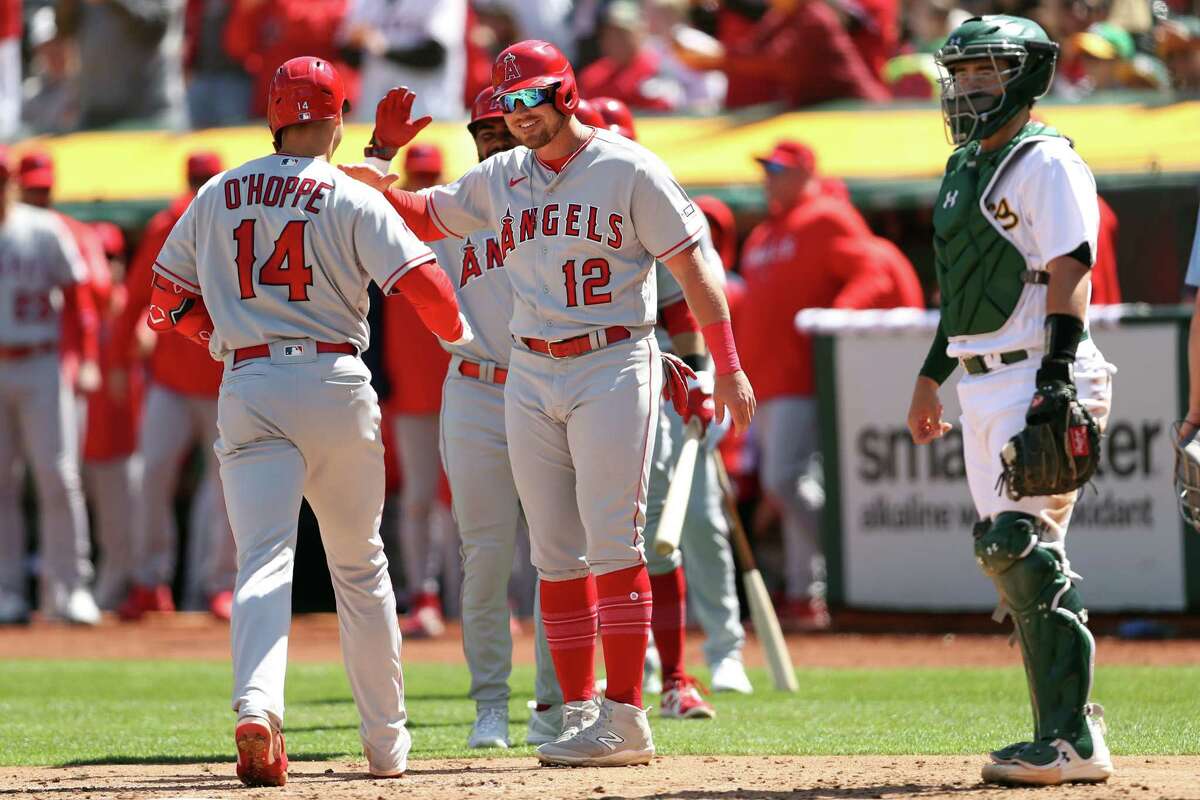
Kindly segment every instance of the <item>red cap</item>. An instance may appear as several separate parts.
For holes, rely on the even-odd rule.
[[[346,92],[342,79],[326,60],[314,57],[305,56],[287,60],[277,69],[270,84],[267,107],[270,130],[275,133],[284,127],[297,123],[339,118],[346,107]]]
[[[404,170],[406,174],[439,175],[443,172],[444,165],[442,152],[435,144],[417,144],[410,145],[405,154]]]
[[[802,169],[812,173],[815,169],[815,154],[810,147],[800,142],[792,140],[783,140],[778,142],[769,154],[754,158],[761,164],[769,164],[792,169]]]
[[[18,167],[18,181],[20,186],[25,189],[51,189],[54,184],[54,162],[49,153],[42,151],[35,151],[26,154],[20,159]]]
[[[525,40],[510,46],[500,53],[493,65],[492,72],[492,86],[498,96],[525,88],[541,88],[556,85],[555,106],[560,113],[567,115],[574,114],[579,99],[574,72],[569,62],[560,50],[550,43],[539,40]]]
[[[201,182],[206,181],[223,170],[220,158],[216,153],[208,151],[197,151],[188,155],[186,169],[188,181]]]
[[[606,128],[605,121],[595,103],[584,98],[580,98],[575,111],[575,116],[581,123],[599,128]]]
[[[494,94],[492,86],[487,86],[477,95],[472,106],[470,120],[468,127],[469,131],[473,124],[486,119],[503,117],[503,112]]]
[[[107,256],[111,257],[123,255],[125,250],[125,238],[121,229],[113,223],[104,221],[91,222],[92,229],[97,235]]]
[[[615,98],[607,97],[601,97],[593,100],[605,122],[604,127],[623,136],[632,140],[637,140],[632,112],[624,102]]]

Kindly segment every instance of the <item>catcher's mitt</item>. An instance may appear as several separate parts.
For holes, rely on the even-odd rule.
[[[1046,496],[1073,492],[1087,483],[1095,473],[1100,459],[1100,429],[1093,416],[1078,400],[1074,384],[1062,381],[1048,381],[1038,386],[1026,415],[1026,427],[1006,444],[1001,452],[1001,473],[998,483],[1012,500],[1030,496]]]
[[[1195,436],[1189,437],[1186,441],[1180,438],[1182,423],[1175,423],[1172,432],[1172,440],[1175,450],[1175,471],[1174,482],[1180,513],[1187,524],[1195,530],[1200,531],[1200,440]]]

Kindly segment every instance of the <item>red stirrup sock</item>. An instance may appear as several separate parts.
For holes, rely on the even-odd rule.
[[[653,611],[651,625],[662,664],[662,676],[664,683],[681,680],[685,676],[684,659],[687,584],[683,567],[681,566],[668,573],[650,576],[653,598]]]
[[[601,635],[607,678],[606,699],[641,707],[643,666],[650,628],[652,609],[652,596],[649,576],[643,564],[596,577]]]
[[[541,580],[541,607],[544,626],[555,670],[565,701],[587,700],[592,697],[594,686],[596,634],[597,630],[597,600],[596,583],[592,575],[586,577],[562,581]]]

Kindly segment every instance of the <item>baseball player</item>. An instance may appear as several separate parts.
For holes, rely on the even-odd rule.
[[[82,450],[84,487],[94,515],[96,540],[101,553],[96,566],[95,599],[102,609],[114,611],[130,589],[135,561],[130,522],[141,500],[141,460],[137,452],[137,430],[142,394],[142,371],[139,357],[118,345],[114,337],[114,326],[125,308],[125,239],[121,229],[112,223],[97,222],[92,224],[108,258],[111,277],[106,294],[97,294],[99,325],[100,388],[87,396],[87,421]],[[120,372],[124,381],[119,392],[113,392],[111,377],[114,371]]]
[[[118,611],[122,619],[134,621],[151,612],[168,613],[176,610],[171,585],[175,577],[178,534],[174,510],[175,490],[189,452],[199,444],[203,459],[202,477],[191,503],[184,600],[187,606],[202,605],[200,596],[217,618],[228,621],[236,566],[236,554],[222,496],[217,460],[207,449],[216,434],[217,392],[221,377],[221,365],[213,361],[204,348],[180,336],[158,336],[149,359],[150,380],[138,433],[139,451],[143,464],[142,498],[133,515],[132,536],[139,558],[133,574],[133,585]],[[189,207],[198,189],[222,168],[215,153],[200,151],[189,154],[185,167],[188,190],[150,220],[132,260],[126,282],[128,302],[114,334],[118,348],[129,354],[140,349],[139,336],[150,301],[154,260],[175,225]],[[119,395],[126,378],[118,370],[113,381]]]
[[[682,536],[687,557],[677,548],[669,557],[660,556],[653,547],[666,493],[673,476],[678,444],[682,442],[687,420],[665,404],[661,406],[648,492],[646,534],[648,567],[654,600],[652,630],[661,663],[663,685],[660,712],[663,717],[703,719],[715,716],[712,706],[701,698],[696,681],[686,673],[684,659],[687,602],[690,598],[706,634],[705,655],[721,690],[746,691],[750,686],[740,659],[745,636],[740,620],[728,526],[723,514],[721,490],[707,455],[697,460]],[[660,349],[670,349],[696,371],[700,380],[691,387],[689,399],[705,429],[712,418],[704,396],[711,387],[711,368],[694,318],[688,310],[679,286],[666,268],[656,269],[660,320],[664,324],[657,329]],[[618,99],[601,97],[593,100],[609,130],[636,141],[635,121],[628,107]],[[712,241],[706,220],[700,244],[706,261],[723,280],[725,267]],[[706,448],[715,448],[721,437],[718,429],[704,438]]]
[[[971,18],[954,30],[935,58],[946,73],[940,98],[949,133],[956,146],[933,209],[935,266],[942,295],[940,325],[913,391],[907,424],[916,444],[926,444],[952,428],[941,417],[938,388],[961,362],[966,373],[958,383],[966,477],[980,520],[974,527],[976,561],[997,587],[1002,609],[1013,616],[1033,704],[1034,738],[994,751],[982,771],[984,781],[1023,784],[1105,781],[1113,773],[1099,706],[1089,703],[1095,644],[1063,545],[1077,492],[1024,490],[1023,454],[1030,451],[1029,431],[1067,419],[1062,435],[1046,432],[1055,452],[1032,454],[1075,466],[1082,457],[1098,457],[1099,431],[1110,412],[1112,367],[1089,336],[1086,320],[1090,274],[1097,242],[1098,211],[1094,178],[1067,138],[1030,118],[1030,106],[1049,89],[1059,48],[1035,22],[1019,17],[994,15]]]
[[[564,696],[562,735],[537,749],[543,763],[570,765],[646,764],[655,753],[646,713],[641,704],[642,668],[650,626],[651,596],[643,549],[645,496],[659,396],[666,382],[668,396],[687,407],[686,366],[673,357],[662,358],[652,335],[656,298],[650,282],[656,257],[679,279],[716,363],[714,399],[718,420],[729,412],[740,428],[748,424],[754,408],[753,392],[738,362],[723,295],[697,247],[703,216],[657,157],[623,137],[582,125],[572,116],[579,98],[571,65],[552,44],[529,39],[503,50],[493,67],[493,87],[509,130],[523,146],[486,159],[454,183],[421,195],[389,189],[389,200],[424,240],[457,237],[494,229],[514,294],[513,348],[505,385],[506,433],[515,482],[530,528],[532,558],[541,578],[540,603],[556,674]],[[593,700],[596,622],[604,645],[608,689],[599,706]]]
[[[88,524],[79,471],[76,399],[60,368],[59,355],[63,324],[71,316],[94,328],[95,313],[90,293],[79,287],[89,276],[73,237],[57,214],[11,200],[7,188],[10,171],[8,152],[0,146],[0,468],[6,471],[0,483],[3,530],[0,542],[0,623],[26,622],[30,611],[24,593],[25,538],[19,510],[20,460],[32,470],[37,491],[43,615],[79,624],[97,624],[100,614],[89,588],[92,573]],[[93,361],[88,369],[98,371]]]
[[[1175,431],[1176,465],[1174,481],[1180,510],[1185,521],[1195,530],[1200,531],[1200,461],[1194,441],[1197,432],[1200,428],[1200,291],[1193,298],[1193,309],[1188,342],[1188,376],[1189,386],[1187,410],[1184,419],[1179,422]],[[1200,287],[1200,218],[1199,216],[1185,279],[1185,285],[1194,290]]]
[[[439,262],[456,288],[459,304],[475,335],[471,344],[451,348],[450,370],[445,371],[440,420],[442,460],[451,486],[455,519],[459,529],[463,565],[462,608],[463,648],[472,677],[469,695],[476,703],[476,719],[468,738],[469,747],[509,747],[508,706],[512,658],[511,613],[508,601],[514,551],[528,532],[509,461],[504,419],[504,390],[512,346],[508,328],[514,300],[497,234],[482,230],[463,239],[448,238],[431,243]],[[535,706],[531,714],[526,741],[537,746],[556,739],[561,730],[562,700],[538,611],[535,606],[536,654]],[[412,93],[395,89],[379,104],[373,145],[366,149],[367,159],[385,174],[397,148],[384,145],[414,136],[407,128]],[[476,97],[468,125],[480,162],[518,146],[504,122],[503,114],[489,86]],[[415,144],[408,148],[407,156],[422,146]]]
[[[398,620],[379,529],[383,502],[384,474],[378,401],[359,355],[368,346],[367,285],[373,279],[384,292],[405,291],[435,334],[458,344],[471,339],[448,283],[428,248],[417,241],[378,195],[329,166],[328,159],[341,140],[345,95],[343,83],[327,61],[305,56],[283,63],[271,84],[267,108],[277,153],[250,161],[207,182],[177,223],[156,259],[150,326],[207,341],[212,356],[223,361],[216,445],[228,512],[237,544],[238,568],[231,630],[239,778],[248,785],[284,785],[288,764],[281,732],[294,551],[300,502],[306,497],[318,519],[339,610],[340,636],[352,691],[362,720],[360,734],[371,775],[389,777],[404,774],[410,742],[404,707]]]

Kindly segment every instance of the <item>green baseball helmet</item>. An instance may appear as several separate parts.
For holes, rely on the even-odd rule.
[[[966,20],[953,31],[935,57],[942,73],[941,107],[952,142],[957,145],[984,138],[996,132],[1022,109],[1030,105],[1049,91],[1059,48],[1038,24],[1026,18],[1006,15],[987,15]],[[999,96],[986,92],[958,90],[953,79],[954,64],[985,59],[991,60],[1000,79],[1002,92]]]

